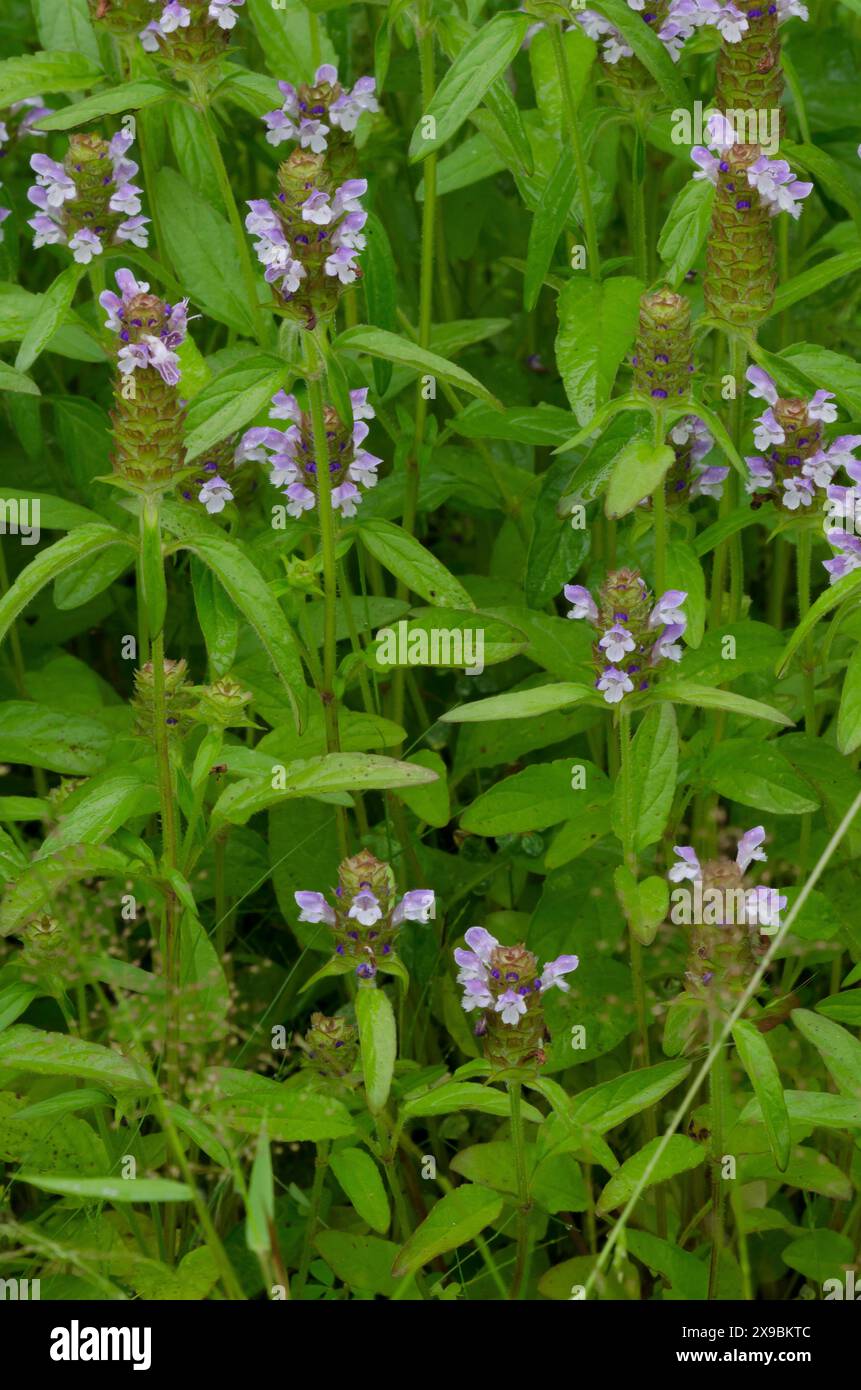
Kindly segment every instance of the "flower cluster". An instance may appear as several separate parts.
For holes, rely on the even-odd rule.
[[[358,1032],[356,1027],[340,1016],[327,1016],[317,1012],[311,1015],[310,1026],[300,1044],[304,1054],[303,1063],[323,1076],[339,1079],[347,1075],[354,1069],[358,1056]]]
[[[724,1003],[738,990],[754,968],[752,928],[771,934],[779,926],[780,914],[787,904],[786,896],[767,886],[748,887],[744,877],[753,862],[768,862],[763,847],[765,828],[757,825],[739,838],[735,861],[723,858],[701,864],[692,846],[677,846],[673,849],[678,861],[668,871],[668,879],[677,886],[689,881],[693,886],[696,910],[683,918],[694,927],[685,984],[689,991],[702,997],[706,990]],[[679,920],[674,905],[673,920]]]
[[[739,43],[723,43],[717,59],[715,91],[715,106],[722,111],[779,112],[784,80],[780,57],[779,25],[793,16],[808,19],[807,8],[797,0],[734,0],[746,21],[745,31]]]
[[[315,449],[312,422],[308,414],[300,410],[296,398],[282,390],[272,400],[270,419],[290,422],[285,430],[274,426],[255,427],[245,433],[235,454],[237,465],[249,459],[265,463],[270,468],[270,482],[283,491],[288,500],[287,513],[297,518],[316,505],[318,488]],[[368,387],[350,391],[353,416],[351,427],[346,427],[332,408],[327,407],[324,413],[329,464],[332,507],[346,517],[354,516],[361,497],[360,487],[369,488],[376,484],[376,470],[382,460],[364,450],[363,444],[369,432],[367,421],[374,418],[373,408],[367,403]]]
[[[286,141],[298,142],[302,149],[323,155],[332,145],[335,150],[340,140],[354,132],[363,112],[378,112],[379,107],[375,94],[375,78],[361,76],[351,89],[344,89],[339,82],[337,70],[331,63],[317,67],[313,84],[301,84],[298,89],[288,82],[282,80],[278,84],[284,99],[280,108],[265,114],[263,120],[267,127],[266,141],[276,147]]]
[[[639,572],[623,569],[609,574],[599,593],[597,604],[588,589],[579,585],[565,585],[564,596],[573,606],[567,616],[575,620],[586,619],[598,632],[593,651],[598,674],[595,685],[608,704],[616,704],[634,690],[643,691],[649,688],[653,669],[665,660],[679,661],[682,653],[677,641],[685,631],[687,620],[682,607],[687,595],[685,591],[667,590],[655,604]]]
[[[635,389],[644,395],[661,401],[689,395],[691,377],[695,371],[691,325],[690,303],[686,298],[665,287],[655,292],[644,294],[640,301],[638,329],[634,352],[631,360]]]
[[[34,233],[34,248],[56,244],[67,245],[77,262],[87,265],[109,246],[129,243],[144,249],[148,243],[147,224],[149,219],[141,214],[140,188],[132,182],[139,166],[126,157],[134,139],[128,131],[120,130],[109,142],[94,134],[75,134],[70,137],[68,151],[62,164],[41,153],[32,156],[30,164],[36,175],[36,184],[28,190],[28,199],[37,209],[37,215],[28,222]]]
[[[278,308],[302,320],[310,328],[321,316],[332,313],[341,289],[359,278],[358,255],[365,245],[363,230],[368,216],[360,203],[368,188],[365,179],[349,179],[335,186],[324,157],[296,150],[279,170],[279,190],[275,205],[266,199],[250,200],[246,228],[256,238],[255,249]]]
[[[320,891],[298,891],[294,895],[303,923],[324,923],[333,929],[336,955],[356,962],[355,974],[362,979],[371,979],[393,959],[393,947],[402,924],[407,921],[427,923],[435,912],[435,895],[431,889],[411,890],[397,901],[394,876],[389,865],[378,860],[366,849],[343,861],[339,868],[339,882],[333,893],[334,907]]]
[[[530,1060],[544,1061],[543,1046],[546,1034],[542,1000],[547,990],[555,986],[565,992],[571,988],[564,977],[578,968],[579,960],[575,955],[562,955],[540,969],[536,958],[524,945],[504,946],[482,927],[472,927],[465,933],[468,949],[456,948],[453,955],[459,968],[458,983],[463,986],[462,1007],[467,1012],[480,1011],[474,1034],[485,1039],[485,1049],[490,1060],[502,1065],[518,1065]]]
[[[830,583],[833,584],[855,570],[861,568],[861,538],[854,534],[837,529],[827,530],[827,541],[837,553],[829,560],[822,562],[830,577]]]
[[[785,510],[794,511],[810,505],[819,489],[826,489],[839,466],[861,468],[851,451],[861,443],[861,436],[842,436],[828,445],[823,443],[823,424],[835,422],[837,414],[833,393],[819,389],[810,400],[780,397],[776,384],[767,372],[755,365],[747,369],[746,377],[751,386],[750,395],[765,402],[767,409],[755,420],[754,441],[760,453],[746,458],[750,474],[747,489],[748,493],[771,495]]]
[[[152,53],[162,53],[173,61],[185,64],[207,63],[221,56],[226,41],[237,20],[237,10],[244,4],[244,0],[167,0],[149,0],[149,4],[159,9],[158,17],[147,24],[140,34],[141,43],[145,50]]]
[[[718,0],[626,0],[630,9],[641,14],[643,21],[655,32],[673,61],[678,61],[685,42],[697,29],[707,26],[715,28],[727,43],[737,43],[747,30],[748,22],[744,13],[733,2],[722,3]],[[606,64],[613,66],[633,56],[633,51],[617,27],[595,11],[586,8],[574,16],[589,37],[602,42],[601,58]]]
[[[185,338],[187,322],[187,299],[173,305],[150,293],[148,282],[137,281],[130,270],[122,269],[115,273],[119,294],[106,290],[100,296],[100,303],[107,313],[106,327],[116,333],[119,342],[115,388],[113,468],[118,480],[135,490],[160,490],[177,481],[184,468],[184,408],[176,390],[182,372],[176,350]]]
[[[704,461],[714,447],[714,438],[705,423],[696,415],[689,415],[678,421],[670,430],[667,440],[675,455],[675,462],[670,466],[665,479],[665,490],[668,502],[673,503],[704,496],[720,499],[729,470],[727,466],[705,465]]]
[[[118,352],[118,367],[124,376],[152,367],[167,385],[174,386],[180,381],[180,364],[175,349],[180,346],[186,336],[188,317],[188,300],[184,299],[173,305],[149,294],[149,282],[137,281],[130,269],[116,271],[116,281],[121,294],[108,290],[101,292],[99,302],[108,314],[105,326],[117,334],[122,344]]]
[[[753,192],[757,194],[760,203],[768,208],[771,217],[785,210],[796,220],[800,217],[802,201],[812,192],[814,184],[798,181],[786,160],[771,160],[755,147],[740,145],[733,123],[717,111],[709,117],[708,124],[710,138],[708,146],[695,146],[690,153],[698,168],[693,176],[695,180],[707,179],[717,187],[728,176],[734,183],[727,191],[735,195],[735,206],[738,211],[747,211],[751,206]],[[741,151],[745,152],[744,158],[738,158]],[[734,171],[733,164],[739,165],[738,171]]]

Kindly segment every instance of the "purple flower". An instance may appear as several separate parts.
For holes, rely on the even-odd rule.
[[[383,915],[379,902],[374,893],[369,890],[364,890],[355,895],[347,916],[357,920],[364,926],[371,926],[381,919]]]
[[[600,676],[596,684],[598,690],[603,694],[605,701],[609,704],[615,704],[620,702],[625,694],[633,690],[633,683],[625,672],[614,667],[608,667]]]
[[[687,591],[668,590],[657,601],[649,617],[649,628],[653,629],[663,624],[670,625],[681,625],[682,633],[686,626],[686,618],[681,607],[687,597]]]
[[[599,641],[598,645],[604,651],[608,661],[615,665],[624,659],[627,653],[634,651],[636,644],[630,632],[623,626],[617,623],[605,633]]]
[[[500,1013],[503,1022],[510,1025],[516,1025],[520,1017],[526,1013],[527,1009],[526,1000],[510,988],[496,999],[493,1007],[496,1012]]]
[[[85,147],[80,136],[71,136],[66,163],[62,164],[41,153],[32,156],[30,163],[37,181],[28,191],[28,198],[38,213],[28,222],[34,233],[34,248],[57,244],[68,245],[78,263],[87,265],[108,246],[131,242],[143,249],[148,245],[146,226],[149,220],[141,214],[140,188],[131,181],[138,171],[138,165],[126,157],[134,139],[128,132],[121,129],[107,142],[91,141]],[[83,176],[81,156],[99,172],[99,160],[106,171],[101,188],[94,192]]]
[[[479,927],[471,927],[465,934],[465,940],[480,961],[486,965],[489,960],[493,950],[499,946],[499,941],[483,928]]]
[[[823,566],[829,574],[832,585],[855,570],[861,568],[861,538],[834,530],[827,533],[828,542],[838,552],[832,559],[823,562]]]
[[[220,513],[228,502],[232,501],[234,497],[232,490],[227,482],[216,475],[204,482],[198,495],[198,499],[205,507],[208,513],[213,514]]]
[[[567,615],[570,619],[579,619],[586,618],[594,624],[598,619],[598,608],[588,589],[579,585],[566,585],[563,590],[565,598],[574,605]]]
[[[432,890],[421,889],[408,891],[394,909],[392,924],[397,925],[406,920],[427,923],[434,911],[435,905],[435,895]]]
[[[765,839],[765,831],[763,826],[758,826],[744,833],[738,844],[736,861],[742,873],[746,872],[750,863],[754,861],[766,862],[767,856],[761,847]]]
[[[701,867],[697,856],[693,848],[689,846],[674,846],[674,852],[679,858],[680,862],[675,864],[670,868],[668,876],[671,881],[677,883],[686,880],[695,881],[701,877]]]
[[[570,986],[563,977],[579,967],[579,957],[572,955],[561,955],[553,961],[546,964],[540,978],[541,989],[545,991],[555,985],[564,992],[569,992]]]
[[[310,891],[296,891],[293,896],[300,909],[300,921],[312,923],[325,922],[333,926],[336,922],[336,915],[322,893]]]

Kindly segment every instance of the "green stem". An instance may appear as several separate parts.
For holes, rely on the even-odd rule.
[[[295,1299],[300,1299],[306,1282],[313,1251],[313,1241],[318,1221],[322,1194],[327,1170],[328,1170],[330,1145],[328,1141],[322,1141],[316,1145],[315,1156],[315,1172],[297,1276],[294,1283],[293,1294]]]
[[[600,278],[600,261],[596,223],[590,188],[588,170],[579,124],[561,26],[551,20],[549,27],[561,92],[565,122],[570,139],[576,168],[583,216],[583,226],[586,239],[587,262],[590,275],[597,282]]]
[[[631,160],[631,225],[635,262],[635,273],[644,284],[648,284],[648,254],[646,230],[645,193],[645,145],[642,133],[638,125],[634,130],[634,136]]]
[[[811,529],[805,527],[798,534],[796,549],[797,593],[799,622],[803,620],[810,608],[812,537]],[[811,738],[816,738],[817,728],[815,685],[815,654],[812,634],[807,634],[802,647],[802,658],[805,734]],[[812,818],[809,812],[801,818],[799,857],[801,871],[805,872],[808,864],[812,834]]]
[[[660,597],[666,590],[667,564],[667,516],[665,483],[662,478],[652,496],[654,529],[655,535],[655,556],[654,577],[656,597]],[[654,431],[655,447],[661,447],[666,440],[663,410],[659,409],[655,412]]]
[[[528,1271],[530,1248],[530,1199],[524,1140],[521,1106],[522,1087],[520,1081],[509,1081],[508,1086],[511,1123],[511,1138],[514,1151],[518,1198],[517,1223],[517,1250],[515,1268],[508,1298],[513,1301],[522,1298]]]

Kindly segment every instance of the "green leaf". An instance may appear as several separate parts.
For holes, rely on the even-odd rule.
[[[852,1027],[861,1027],[861,989],[851,989],[828,997],[818,1002],[815,1007],[817,1012],[834,1021]]]
[[[144,108],[169,98],[173,89],[166,84],[148,79],[127,82],[116,87],[105,90],[39,120],[39,130],[66,131],[106,115],[114,115]]]
[[[417,818],[438,829],[448,825],[451,818],[450,800],[446,765],[438,753],[429,749],[421,749],[407,759],[410,764],[435,772],[438,780],[421,786],[405,787],[398,792],[398,796]]]
[[[53,52],[35,52],[37,53],[7,59],[0,63],[0,108],[7,108],[18,101],[31,97],[36,93],[72,92],[84,89],[97,83],[102,78],[101,69],[80,52]]]
[[[577,1122],[602,1134],[623,1123],[632,1116],[652,1106],[671,1090],[681,1083],[690,1071],[690,1063],[673,1061],[626,1073],[582,1092],[571,1100],[571,1116]]]
[[[634,737],[631,750],[631,822],[634,832],[634,846],[638,853],[660,840],[668,821],[675,793],[679,751],[677,724],[673,707],[666,704],[652,708],[643,719]],[[617,783],[613,806],[619,801],[621,781]],[[621,807],[613,812],[619,822],[625,807]]]
[[[563,147],[553,171],[542,190],[530,229],[523,289],[524,308],[530,313],[536,304],[560,236],[566,224],[578,185],[577,172],[570,149]]]
[[[347,1287],[368,1294],[374,1294],[390,1299],[399,1289],[398,1281],[391,1274],[392,1263],[398,1252],[397,1244],[369,1235],[358,1235],[350,1232],[331,1229],[320,1232],[315,1238],[314,1244],[319,1253],[335,1274]],[[415,1290],[411,1280],[409,1288]]]
[[[805,1009],[795,1009],[792,1013],[793,1022],[806,1039],[818,1050],[827,1068],[842,1093],[853,1099],[861,1099],[861,1043],[839,1024]]]
[[[501,410],[501,403],[471,374],[438,354],[421,348],[409,340],[380,328],[359,326],[345,330],[332,343],[333,352],[349,351],[364,352],[371,356],[405,366],[415,373],[438,378],[483,400]]]
[[[356,1147],[349,1147],[334,1151],[329,1163],[336,1178],[359,1217],[381,1235],[388,1230],[391,1218],[388,1198],[377,1165],[365,1151]]]
[[[784,1100],[791,1123],[844,1131],[861,1131],[861,1101],[827,1092],[809,1091],[784,1091]],[[758,1098],[753,1096],[739,1117],[739,1124],[764,1123],[762,1111]]]
[[[803,272],[787,281],[778,288],[773,305],[767,317],[773,317],[812,295],[816,294],[835,281],[857,272],[861,267],[861,249],[831,256],[811,269]]]
[[[15,371],[26,372],[33,364],[66,318],[79,283],[85,272],[85,267],[74,262],[60,273],[46,292],[40,296],[37,310],[24,336],[15,361]]]
[[[6,391],[37,396],[42,394],[34,381],[29,377],[5,363],[0,363],[0,391]]]
[[[239,256],[229,223],[196,193],[174,169],[162,168],[157,175],[154,189],[151,194],[155,201],[172,262],[178,277],[190,296],[210,317],[247,336],[253,336],[253,319],[244,294]]]
[[[644,288],[640,281],[631,277],[615,277],[601,283],[577,277],[568,282],[559,297],[557,307],[559,326],[556,341],[556,359],[568,399],[580,425],[598,429],[599,422],[593,418],[598,410],[608,402],[618,369],[636,336],[640,297]],[[647,494],[648,489],[643,489],[636,501]]]
[[[123,533],[108,525],[94,524],[79,527],[72,533],[38,554],[17,577],[8,591],[0,600],[0,642],[18,615],[36,596],[43,587],[83,558],[118,543],[133,544]]]
[[[99,720],[30,702],[8,701],[0,704],[0,758],[9,762],[29,764],[69,775],[86,775],[98,772],[106,760],[113,744],[114,736],[109,726]]]
[[[356,1127],[345,1106],[333,1096],[316,1092],[307,1087],[288,1086],[261,1076],[222,1067],[214,1071],[214,1083],[217,1088],[217,1099],[211,1103],[207,1117],[217,1130],[220,1125],[248,1134],[259,1134],[264,1125],[271,1141],[289,1143],[353,1137]]]
[[[837,720],[837,744],[841,753],[848,755],[854,752],[861,744],[861,648],[857,647],[852,653],[845,672]]]
[[[687,1136],[675,1134],[669,1139],[665,1149],[646,1178],[646,1172],[663,1140],[659,1138],[653,1139],[622,1165],[605,1186],[599,1198],[596,1209],[601,1214],[606,1214],[626,1204],[634,1193],[700,1166],[706,1158],[706,1148]]]
[[[66,1035],[17,1024],[0,1035],[0,1068],[10,1072],[20,1072],[43,1076],[73,1076],[104,1087],[112,1093],[120,1095],[128,1091],[148,1092],[154,1089],[155,1082],[143,1067],[110,1048]]]
[[[440,717],[441,722],[460,723],[512,720],[537,717],[552,711],[568,708],[592,697],[594,693],[589,687],[570,683],[554,683],[472,702],[448,711]]]
[[[276,356],[260,354],[243,360],[222,372],[197,395],[187,411],[186,462],[191,463],[213,446],[239,431],[270,403],[271,399],[284,384],[288,369]]]
[[[32,7],[41,46],[46,50],[58,50],[84,56],[97,67],[99,63],[99,46],[90,20],[87,0],[32,0]]]
[[[220,529],[206,518],[176,504],[163,504],[162,515],[165,526],[182,541],[182,545],[211,569],[233,604],[258,637],[286,691],[298,730],[304,726],[307,709],[307,689],[295,637],[280,605],[261,574],[236,543],[226,537]]]
[[[502,1212],[504,1200],[480,1186],[465,1184],[442,1197],[401,1248],[392,1267],[394,1277],[400,1277],[414,1272],[435,1258],[472,1240],[488,1225],[495,1221]]]
[[[704,784],[730,801],[778,814],[799,815],[815,811],[819,805],[808,782],[798,775],[773,741],[766,743],[754,738],[729,739],[717,745],[707,760],[702,773]]]
[[[247,0],[246,7],[257,35],[265,62],[276,78],[288,77],[294,82],[312,82],[316,65],[323,63],[337,63],[337,56],[324,29],[314,20],[313,28],[307,5],[301,0],[279,0],[276,8],[270,0]]]
[[[740,1019],[732,1029],[732,1035],[741,1060],[761,1107],[772,1153],[779,1170],[786,1171],[791,1151],[791,1135],[790,1122],[779,1073],[765,1037],[753,1024]]]
[[[250,1178],[246,1203],[246,1214],[245,1231],[247,1247],[258,1255],[267,1254],[271,1249],[271,1230],[274,1224],[275,1204],[271,1150],[265,1122],[258,1136],[258,1141]]]
[[[797,625],[778,662],[776,674],[781,675],[785,672],[793,656],[822,617],[852,595],[861,585],[861,571],[856,570],[844,576],[820,595]]]
[[[518,52],[529,24],[528,16],[516,12],[496,14],[461,50],[443,77],[430,103],[413,132],[408,154],[413,162],[423,159],[451,138],[481,101],[488,89],[505,70]],[[429,116],[435,123],[434,135],[424,138],[424,122]]]
[[[239,782],[225,789],[217,801],[212,814],[213,823],[221,820],[243,825],[251,815],[290,797],[330,795],[335,792],[380,790],[393,789],[410,785],[423,785],[435,780],[436,774],[432,770],[384,756],[359,753],[339,753],[290,762],[278,777],[278,784],[273,786],[273,761],[266,759],[267,767],[260,778]]]
[[[188,1201],[192,1196],[192,1189],[186,1184],[162,1178],[84,1178],[66,1177],[53,1174],[17,1172],[16,1181],[26,1183],[50,1193],[100,1201],[127,1203],[140,1202],[144,1203],[182,1201]]]
[[[861,233],[861,203],[842,165],[824,150],[807,143],[798,144],[781,138],[781,157],[788,159],[794,168],[810,175],[817,186],[821,188],[847,211]]]
[[[37,851],[36,862],[67,846],[84,844],[97,845],[103,843],[120,827],[135,816],[154,813],[159,808],[159,799],[153,778],[145,767],[133,766],[118,769],[108,768],[71,793],[64,802],[62,816]]]
[[[400,1112],[401,1122],[418,1117],[431,1117],[471,1110],[500,1117],[509,1115],[510,1107],[507,1094],[491,1087],[471,1082],[449,1081],[406,1100]],[[526,1103],[522,1107],[523,1117],[535,1123],[541,1123],[543,1118],[540,1112]]]
[[[808,1233],[784,1246],[780,1256],[787,1266],[801,1274],[820,1290],[829,1279],[836,1279],[843,1287],[847,1267],[852,1267],[856,1251],[850,1238],[833,1230],[819,1229]]]
[[[785,726],[791,726],[794,722],[780,711],[768,705],[730,691],[685,681],[662,681],[652,692],[653,698],[704,708],[725,709],[746,718],[757,718]]]
[[[590,762],[579,758],[573,767],[571,758],[531,766],[495,784],[477,798],[461,817],[462,828],[476,834],[491,836],[542,830],[566,820],[579,800],[585,800],[606,781],[604,773]],[[571,774],[574,769],[583,773],[575,779]]]
[[[368,1107],[372,1114],[378,1114],[385,1108],[390,1090],[397,1052],[397,1036],[394,1014],[387,995],[375,986],[360,984],[355,999],[356,1018],[358,1025],[362,1068]]]
[[[658,239],[658,252],[666,266],[666,278],[672,287],[677,288],[698,259],[708,233],[714,199],[714,186],[707,180],[695,181],[691,179],[684,185],[672,204]]]
[[[474,605],[469,595],[460,583],[437,558],[403,528],[390,522],[377,519],[361,524],[360,533],[363,544],[394,576],[434,606],[472,610]]]
[[[605,499],[605,513],[609,519],[617,519],[632,511],[642,501],[663,484],[664,477],[675,461],[675,452],[667,445],[656,446],[648,435],[635,435],[621,451],[614,462]]]
[[[666,575],[667,587],[684,591],[687,595],[684,606],[688,621],[684,636],[684,645],[696,649],[701,645],[705,629],[706,603],[705,576],[697,555],[689,544],[675,540],[667,546]]]

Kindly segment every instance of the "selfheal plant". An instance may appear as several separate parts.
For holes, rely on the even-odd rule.
[[[278,81],[284,99],[280,107],[263,115],[268,143],[276,147],[287,141],[297,142],[301,148],[315,154],[328,153],[330,167],[349,173],[351,161],[351,137],[363,112],[375,113],[380,110],[375,94],[375,78],[367,76],[358,78],[352,88],[344,88],[339,81],[337,68],[329,63],[318,66],[312,84],[300,84],[298,88],[286,81]]]
[[[148,0],[149,14],[156,12],[157,17],[150,20],[139,36],[144,50],[178,66],[199,67],[215,61],[222,57],[230,35],[237,22],[238,12],[245,0],[166,0]],[[139,13],[139,4],[133,12]]]
[[[749,887],[744,876],[753,862],[767,863],[767,855],[762,847],[766,837],[764,826],[759,825],[744,833],[739,839],[735,860],[721,858],[701,863],[693,847],[681,844],[673,849],[678,861],[668,870],[668,879],[677,886],[689,882],[698,888],[697,911],[678,918],[674,907],[673,920],[684,920],[692,927],[685,986],[688,991],[716,1008],[729,1008],[752,974],[755,966],[755,937],[764,928],[769,935],[779,926],[780,914],[786,906],[787,897],[766,886]]]
[[[148,246],[147,219],[141,212],[141,188],[133,182],[139,166],[125,156],[133,143],[133,135],[121,129],[109,141],[92,134],[75,134],[70,137],[68,150],[62,164],[42,153],[31,156],[30,164],[38,179],[26,195],[39,212],[28,222],[34,232],[34,247],[59,244],[68,246],[77,262],[86,265],[112,247],[129,243],[141,248]]]
[[[700,28],[707,26],[714,27],[728,43],[738,43],[748,27],[744,12],[733,3],[720,4],[718,0],[627,0],[628,8],[639,13],[644,23],[655,33],[674,62],[678,61],[686,41]],[[590,38],[601,41],[601,60],[612,68],[634,57],[634,52],[616,26],[596,11],[585,9],[575,12],[574,17]]]
[[[710,181],[716,189],[707,248],[707,267],[704,285],[705,301],[711,313],[739,327],[757,325],[767,316],[773,303],[775,284],[775,250],[771,221],[781,210],[798,220],[804,200],[812,192],[813,184],[797,180],[787,161],[769,159],[757,145],[737,143],[733,124],[723,116],[715,113],[709,119],[709,145],[693,147],[691,157],[698,166],[693,179]]]
[[[129,268],[115,273],[119,294],[106,289],[100,296],[100,303],[107,313],[106,327],[118,336],[117,371],[114,388],[114,450],[112,460],[116,480],[132,490],[159,493],[183,476],[185,453],[183,438],[184,407],[176,389],[182,373],[176,351],[185,338],[187,327],[187,299],[173,305],[150,293],[148,281],[137,281]]]
[[[485,1055],[492,1064],[501,1068],[541,1064],[544,1060],[544,1046],[547,1036],[542,999],[547,990],[557,987],[566,993],[570,987],[565,977],[578,968],[578,956],[562,955],[540,968],[536,957],[523,945],[505,946],[483,928],[473,927],[464,934],[468,949],[455,948],[454,957],[458,967],[458,983],[463,986],[462,1007],[469,1014],[478,1013],[474,1031],[483,1041]]]
[[[353,178],[335,185],[324,157],[296,149],[279,170],[279,192],[274,204],[264,199],[251,200],[245,228],[256,238],[255,251],[265,269],[264,278],[271,287],[276,306],[310,328],[333,312],[341,290],[359,278],[358,256],[366,244],[362,230],[368,217],[360,201],[367,191],[367,181]]]
[[[776,384],[764,369],[751,365],[746,374],[752,397],[766,402],[766,408],[755,422],[754,441],[761,453],[746,458],[750,474],[746,490],[756,496],[757,503],[770,496],[789,512],[810,506],[816,495],[826,490],[839,466],[861,468],[852,452],[861,442],[861,436],[842,436],[829,445],[823,442],[823,424],[836,421],[837,411],[832,391],[818,390],[810,400],[780,397]]]
[[[580,585],[565,585],[564,596],[573,605],[567,616],[575,620],[586,619],[598,634],[592,649],[597,672],[596,687],[608,704],[618,704],[628,693],[646,691],[652,686],[654,669],[665,661],[679,661],[682,655],[678,642],[685,630],[687,620],[682,607],[687,595],[684,591],[668,590],[655,603],[642,577],[635,571],[624,569],[609,573],[598,594],[597,604],[588,589]]]
[[[717,59],[715,104],[722,113],[734,110],[759,111],[779,111],[784,82],[780,56],[779,25],[796,16],[806,21],[809,17],[806,6],[798,0],[735,0],[735,7],[743,16],[746,25],[738,41],[724,41]]]
[[[53,109],[45,106],[43,97],[39,95],[20,100],[10,105],[5,119],[0,121],[0,158],[6,158],[17,143],[27,138],[45,140],[45,132],[38,130],[38,122],[53,113]]]
[[[356,961],[355,974],[361,979],[372,980],[379,969],[390,969],[395,958],[394,947],[404,922],[428,923],[435,910],[434,890],[422,889],[410,890],[399,899],[396,892],[394,876],[389,865],[378,860],[367,850],[341,862],[338,883],[330,902],[320,891],[300,891],[293,893],[303,922],[326,924],[332,931],[336,956],[351,963]]]
[[[317,461],[312,419],[300,407],[295,397],[281,390],[272,398],[271,421],[290,421],[286,428],[275,426],[254,427],[244,434],[235,453],[236,465],[252,459],[268,465],[270,482],[285,493],[288,515],[299,517],[316,506],[318,500]],[[362,497],[361,488],[372,488],[377,481],[376,471],[382,460],[363,449],[369,430],[367,421],[374,419],[374,411],[367,401],[368,387],[349,392],[353,415],[351,427],[345,426],[333,408],[326,407],[324,413],[332,507],[346,518],[354,516]]]
[[[309,1027],[300,1043],[303,1053],[303,1064],[325,1077],[340,1080],[354,1070],[358,1055],[358,1035],[356,1027],[341,1016],[329,1017],[319,1012],[311,1014]]]

